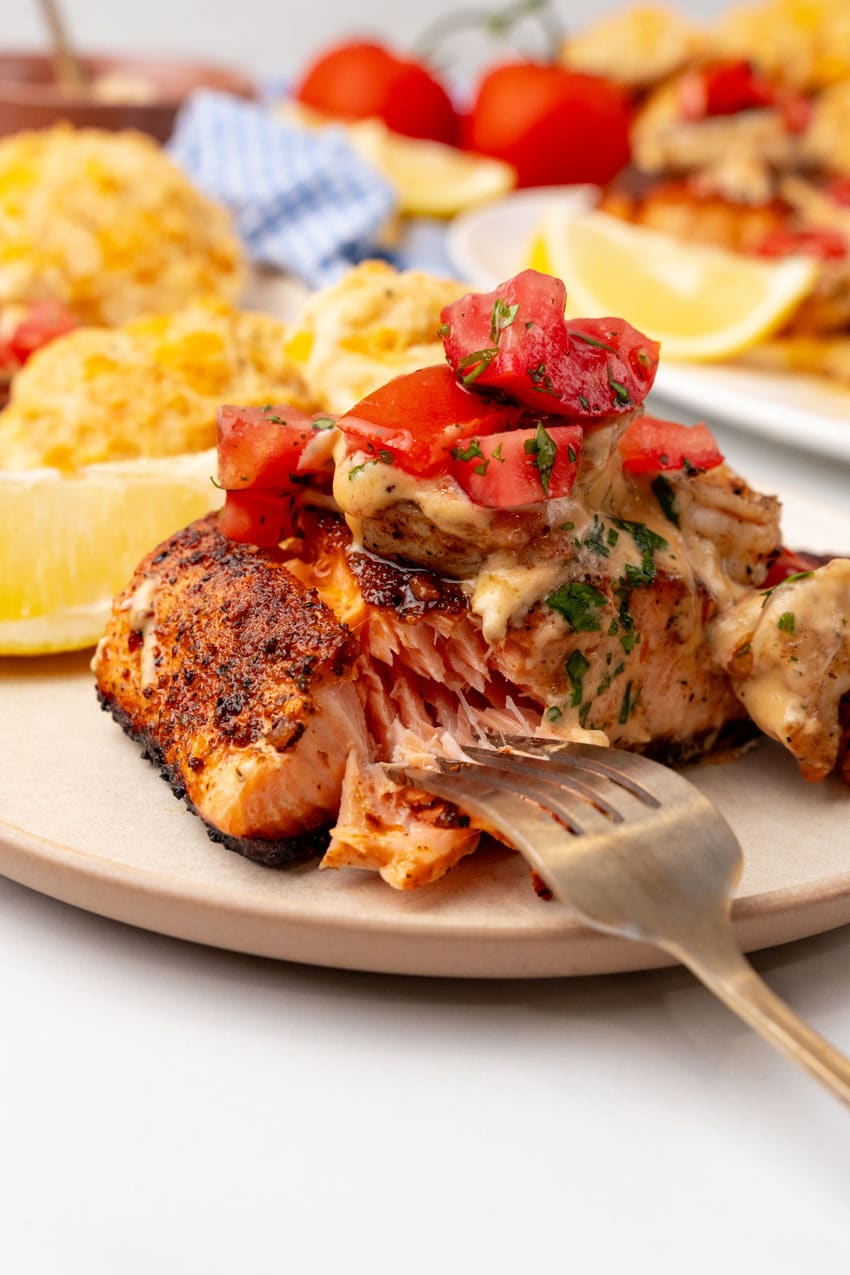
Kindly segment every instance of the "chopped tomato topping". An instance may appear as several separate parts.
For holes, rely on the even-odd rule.
[[[731,115],[746,110],[773,105],[774,93],[772,87],[753,67],[746,59],[715,63],[692,71],[682,77],[679,86],[679,109],[684,119],[697,120],[708,116]]]
[[[758,255],[774,258],[781,257],[797,253],[814,256],[821,260],[837,260],[846,256],[850,245],[845,235],[841,232],[831,228],[817,228],[792,230],[784,228],[777,228],[768,232],[757,248]]]
[[[571,492],[578,471],[583,441],[583,429],[577,425],[566,425],[550,418],[545,423],[542,419],[534,428],[520,429],[469,440],[453,449],[450,471],[464,491],[475,504],[491,508],[513,508],[567,495]]]
[[[652,385],[657,367],[659,347],[621,319],[564,320],[566,291],[562,280],[527,269],[488,294],[469,294],[442,310],[444,345],[448,361],[463,385],[508,395],[527,408],[586,422],[621,414],[642,402]]]
[[[764,588],[773,588],[791,576],[812,571],[825,563],[829,558],[791,550],[783,546],[780,550],[777,557],[770,567],[764,582]]]
[[[313,417],[289,405],[276,405],[261,408],[224,406],[218,411],[218,433],[219,483],[228,491],[292,487],[303,468],[301,462],[304,451],[320,429],[333,427],[332,417]]]
[[[251,491],[227,491],[225,505],[221,512],[219,525],[222,533],[231,539],[264,547],[275,547],[283,537],[290,519],[291,505],[278,491],[255,490]]]
[[[347,437],[349,454],[358,450],[391,464],[397,464],[407,472],[424,475],[446,470],[449,452],[459,441],[472,436],[482,436],[506,429],[517,420],[517,409],[470,392],[460,385],[450,368],[438,365],[397,377],[365,398],[338,421],[338,428]]]
[[[624,471],[634,474],[685,469],[704,471],[715,467],[723,462],[723,458],[711,433],[703,423],[689,426],[645,415],[632,422],[618,442]]]

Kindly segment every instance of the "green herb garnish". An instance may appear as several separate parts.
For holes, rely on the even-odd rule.
[[[468,462],[475,458],[483,460],[483,454],[477,439],[473,439],[467,448],[463,448],[459,446],[451,449],[451,453],[452,458],[459,461]]]
[[[576,650],[570,656],[565,665],[566,671],[569,677],[572,690],[570,701],[571,706],[578,707],[581,703],[583,695],[583,680],[590,666],[589,662],[580,650]]]
[[[494,303],[491,315],[490,336],[491,342],[497,343],[503,330],[512,325],[517,315],[520,304],[508,305],[503,298],[497,297]]]
[[[535,437],[526,441],[524,445],[525,453],[534,457],[532,464],[538,469],[541,484],[544,494],[548,496],[551,474],[557,455],[557,444],[544,427],[542,422],[538,421]]]
[[[599,631],[601,627],[601,612],[606,604],[606,596],[592,586],[582,582],[571,582],[563,585],[546,597],[545,601],[549,608],[558,612],[573,630],[586,632]]]
[[[651,489],[656,498],[666,519],[678,528],[680,524],[679,514],[675,506],[675,492],[671,483],[664,475],[658,474],[651,484]]]
[[[778,629],[782,632],[794,635],[796,625],[794,613],[789,611],[782,614],[777,622]]]

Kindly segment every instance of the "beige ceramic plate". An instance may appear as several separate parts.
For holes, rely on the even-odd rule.
[[[255,866],[208,840],[199,821],[177,802],[139,751],[98,708],[85,656],[0,662],[0,873],[33,888],[94,912],[163,933],[244,952],[346,968],[432,975],[505,977],[567,975],[639,968],[664,963],[655,951],[591,933],[576,923],[562,905],[537,900],[519,856],[495,849],[476,855],[434,886],[412,894],[398,894],[372,876],[352,871],[319,873],[312,865],[277,872]],[[739,761],[695,768],[691,776],[721,807],[744,846],[746,865],[735,912],[740,940],[746,949],[773,945],[850,922],[850,790],[838,783],[805,786],[787,754],[766,742]],[[790,544],[824,550],[850,547],[850,517],[797,498],[787,503],[786,533]]]

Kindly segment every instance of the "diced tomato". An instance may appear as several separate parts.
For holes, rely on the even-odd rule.
[[[758,255],[776,258],[798,253],[813,256],[821,260],[837,260],[845,257],[850,249],[847,238],[843,233],[835,229],[825,227],[793,230],[779,227],[768,232],[757,248]]]
[[[33,304],[14,330],[8,340],[8,350],[21,366],[33,353],[57,337],[68,333],[78,326],[77,319],[58,301],[47,300]]]
[[[703,423],[689,426],[645,415],[639,417],[631,423],[619,441],[619,445],[624,471],[635,474],[684,469],[709,470],[722,463],[724,459],[710,431]]]
[[[222,533],[231,539],[264,547],[275,547],[286,533],[291,513],[291,502],[283,495],[277,491],[254,490],[250,491],[227,491],[225,505],[221,512],[219,525]]]
[[[445,469],[449,452],[463,438],[490,434],[507,428],[518,419],[517,409],[472,393],[461,386],[450,368],[439,364],[397,377],[365,398],[338,421],[338,428],[347,437],[349,454],[362,451],[400,467],[411,473],[424,475]]]
[[[771,588],[781,583],[790,576],[811,571],[819,567],[830,559],[826,557],[794,551],[783,546],[768,572],[764,582],[764,588]]]
[[[450,471],[464,491],[475,504],[491,508],[514,508],[569,494],[574,484],[581,457],[583,431],[580,426],[555,423],[549,417],[545,423],[541,420],[535,428],[521,429],[468,440],[454,448],[451,454]]]
[[[276,405],[263,408],[224,406],[218,410],[218,437],[219,481],[226,491],[292,487],[294,475],[298,474],[301,455],[317,430],[330,424],[331,418],[311,416],[289,405]]]
[[[679,84],[679,109],[684,119],[696,120],[711,116],[728,115],[773,104],[774,94],[771,86],[753,67],[749,61],[743,59],[716,63],[694,70],[683,76]]]
[[[587,421],[619,414],[641,404],[652,385],[657,367],[659,346],[621,319],[564,320],[566,290],[562,280],[527,269],[488,294],[470,294],[443,309],[444,345],[448,361],[463,384],[498,391],[535,410]]]

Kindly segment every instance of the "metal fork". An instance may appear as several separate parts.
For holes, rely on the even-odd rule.
[[[605,932],[657,945],[689,968],[714,994],[773,1045],[806,1068],[838,1097],[850,1106],[850,1061],[796,1016],[759,977],[738,949],[730,921],[732,891],[742,870],[742,853],[734,833],[710,800],[681,775],[642,756],[598,746],[506,736],[500,748],[464,748],[473,763],[438,760],[436,771],[404,766],[388,767],[391,775],[448,800],[499,830],[520,851],[556,897],[568,902],[590,926]]]

